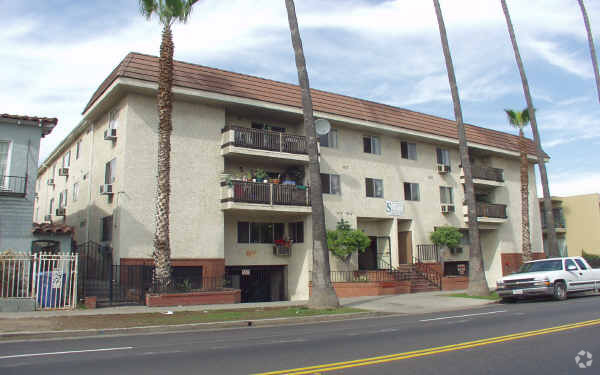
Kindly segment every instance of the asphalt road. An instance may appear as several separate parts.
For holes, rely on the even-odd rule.
[[[539,301],[514,304],[495,304],[485,308],[433,314],[396,316],[288,326],[238,328],[221,330],[53,340],[0,343],[0,374],[204,374],[302,373],[387,374],[554,374],[600,373],[600,296],[586,296],[561,302]],[[593,354],[591,367],[579,368],[574,357],[582,350]],[[580,362],[588,364],[587,353]]]

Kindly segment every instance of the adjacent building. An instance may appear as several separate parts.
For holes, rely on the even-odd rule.
[[[302,123],[301,94],[298,86],[182,62],[175,62],[171,175],[171,244],[175,278],[231,275],[246,301],[308,298],[311,263],[311,205],[309,193],[307,142]],[[468,270],[469,241],[466,235],[461,247],[438,254],[431,251],[430,233],[438,226],[453,225],[467,233],[467,219],[455,121],[336,94],[312,90],[315,117],[329,120],[333,129],[320,138],[320,157],[327,229],[333,229],[342,218],[372,238],[368,251],[345,262],[332,257],[332,270],[387,269],[419,261],[442,261],[447,274]],[[158,58],[131,52],[102,83],[85,107],[81,122],[40,166],[37,188],[40,198],[36,206],[36,220],[73,225],[78,242],[93,241],[112,247],[114,261],[120,265],[151,264],[156,169],[158,116],[156,106]],[[466,128],[475,180],[477,208],[486,273],[490,286],[502,275],[505,261],[521,256],[519,150],[518,136],[470,125]],[[531,246],[538,255],[542,252],[542,232],[537,202],[531,198]],[[536,197],[534,144],[528,141],[530,194]]]
[[[57,123],[57,119],[41,117],[0,114],[0,251],[8,250],[17,251],[29,251],[32,247],[33,236],[32,231],[32,221],[36,196],[35,184],[37,179],[40,139],[50,133]]]
[[[557,237],[559,251],[561,256],[581,256],[583,251],[591,254],[600,255],[600,194],[594,193],[595,194],[580,195],[564,197],[552,197],[552,201],[555,230]],[[542,213],[542,221],[544,246],[544,250],[547,254],[547,238],[546,234],[548,229]],[[540,199],[540,209],[543,213],[543,201]]]

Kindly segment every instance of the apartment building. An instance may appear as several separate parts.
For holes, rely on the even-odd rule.
[[[600,255],[600,193],[562,197],[552,197],[552,201],[554,222],[560,256],[581,256],[583,251],[591,254]],[[544,247],[545,252],[547,253],[547,225],[542,213],[542,223]],[[540,198],[540,212],[543,212],[543,202]]]
[[[35,191],[34,185],[37,177],[37,167],[40,141],[42,137],[50,133],[57,123],[57,118],[0,114],[0,252],[5,250],[22,251],[29,251],[32,247],[33,236],[32,231],[32,220],[34,211]]]
[[[171,173],[171,242],[174,273],[192,275],[217,276],[229,273],[246,301],[308,298],[311,264],[311,210],[307,172],[306,136],[303,129],[300,91],[298,86],[177,61],[175,65]],[[315,117],[329,120],[333,129],[320,139],[320,156],[327,229],[333,229],[342,218],[372,238],[370,249],[345,263],[331,256],[332,270],[381,269],[412,263],[417,258],[428,262],[429,235],[437,226],[452,225],[467,233],[466,211],[455,121],[331,93],[313,90]],[[81,122],[39,168],[37,218],[73,225],[78,242],[93,241],[112,246],[114,261],[120,264],[151,264],[154,212],[158,115],[156,105],[158,58],[130,52],[98,88],[84,110]],[[520,255],[519,141],[517,136],[469,125],[467,131],[474,171],[485,268],[490,286],[502,275],[504,260]],[[440,254],[447,273],[468,265],[469,242],[466,236],[461,247]],[[530,199],[532,249],[542,252],[540,215],[535,200]],[[536,197],[534,144],[529,141],[530,194]]]

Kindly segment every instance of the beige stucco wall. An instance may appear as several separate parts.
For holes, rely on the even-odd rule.
[[[566,232],[566,238],[569,256],[580,256],[583,249],[588,253],[600,255],[600,193],[567,197],[562,197],[562,205],[567,229]]]
[[[224,240],[223,213],[220,208],[220,177],[224,163],[220,153],[220,131],[225,123],[225,110],[176,100],[173,107],[173,123],[171,163],[171,215],[170,219],[172,258],[224,258]],[[154,209],[158,115],[154,96],[127,95],[128,106],[127,129],[128,138],[126,162],[124,168],[124,189],[119,208],[121,231],[121,256],[131,258],[147,258],[151,256],[154,227]]]

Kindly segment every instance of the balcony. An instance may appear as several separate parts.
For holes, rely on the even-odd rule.
[[[562,208],[553,208],[552,212],[553,212],[554,223],[555,233],[566,233],[566,223],[562,212]],[[544,234],[548,230],[546,221],[543,209],[541,211],[542,227]]]
[[[307,142],[306,137],[302,136],[278,132],[233,126],[228,126],[222,130],[222,147],[221,154],[224,156],[238,156],[260,158],[264,157],[295,162],[308,163],[307,146]]]
[[[495,224],[499,224],[504,223],[508,220],[507,213],[507,206],[503,204],[497,204],[482,202],[476,202],[477,220],[480,223]],[[465,220],[468,224],[468,208],[465,201],[463,207]]]
[[[0,196],[25,197],[26,193],[27,183],[27,177],[13,176],[8,176],[0,175]]]
[[[474,185],[482,187],[497,187],[504,186],[504,176],[503,169],[490,167],[479,165],[471,165],[473,180]],[[461,170],[461,179],[465,180],[464,179],[464,171]]]
[[[310,188],[306,187],[302,188],[295,185],[290,185],[236,181],[231,181],[231,184],[224,183],[222,187],[222,197],[221,201],[223,210],[245,210],[275,212],[308,213],[312,212],[310,197]]]

